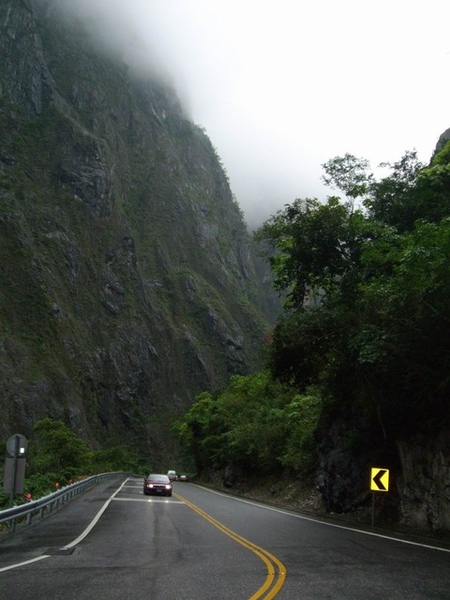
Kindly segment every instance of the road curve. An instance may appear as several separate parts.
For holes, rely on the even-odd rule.
[[[121,482],[103,484],[72,501],[50,517],[29,527],[21,527],[17,533],[0,535],[0,598],[32,596],[34,600],[63,597],[67,600],[92,600],[102,596],[109,600],[140,599],[198,600],[243,599],[337,599],[368,600],[383,597],[393,600],[441,600],[449,597],[450,581],[450,553],[442,549],[414,545],[314,521],[293,513],[238,499],[187,483],[176,482],[172,498],[145,497],[142,492],[142,480],[131,479]]]

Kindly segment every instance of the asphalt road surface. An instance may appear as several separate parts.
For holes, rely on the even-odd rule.
[[[183,482],[175,482],[172,498],[149,497],[142,494],[143,481],[138,479],[103,483],[71,501],[52,515],[30,526],[20,526],[14,534],[0,534],[0,599],[67,600],[145,600],[255,600],[276,598],[280,600],[367,600],[384,598],[390,600],[450,600],[450,550],[361,532],[313,520],[294,513],[235,498]]]

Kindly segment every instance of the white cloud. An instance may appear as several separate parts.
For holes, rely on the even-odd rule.
[[[447,33],[449,11],[446,0],[411,3],[405,0],[379,0],[375,2],[320,0],[308,3],[301,0],[77,0],[77,10],[86,10],[91,20],[95,12],[104,32],[126,40],[129,35],[139,60],[160,63],[170,74],[181,97],[189,108],[194,121],[205,128],[227,169],[233,190],[250,223],[260,222],[297,197],[312,196],[324,198],[328,192],[320,182],[321,164],[333,157],[348,152],[369,159],[374,168],[380,162],[398,160],[406,150],[416,149],[421,160],[428,162],[440,134],[450,126],[448,99],[450,95],[450,44]]]

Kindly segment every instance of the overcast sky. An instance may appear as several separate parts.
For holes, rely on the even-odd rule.
[[[401,158],[406,151],[415,149],[423,163],[429,160],[440,134],[450,127],[450,43],[448,34],[450,11],[448,0],[413,2],[409,0],[380,0],[373,2],[356,0],[164,0],[64,0],[83,8],[91,19],[96,12],[102,32],[140,47],[139,60],[157,61],[169,76],[195,122],[205,128],[228,173],[233,191],[251,226],[257,225],[296,198],[313,196],[323,200],[331,192],[321,184],[322,164],[329,159],[347,152],[369,160],[373,169],[382,161],[392,162]]]

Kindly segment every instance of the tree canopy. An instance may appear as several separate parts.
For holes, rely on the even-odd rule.
[[[203,471],[212,466],[221,468],[233,464],[251,473],[266,474],[282,468],[307,471],[314,465],[314,449],[313,436],[320,411],[320,400],[313,390],[299,395],[294,388],[274,380],[267,371],[252,375],[232,377],[229,386],[219,393],[214,395],[207,392],[200,394],[189,411],[176,425],[176,430],[185,447],[189,449],[198,470]]]
[[[408,153],[397,163],[389,166],[392,174],[378,181],[367,172],[368,162],[349,155],[333,159],[324,165],[327,175],[324,180],[346,194],[345,200],[332,195],[325,204],[313,199],[297,200],[267,221],[256,234],[257,238],[270,243],[273,253],[269,258],[277,287],[287,295],[286,310],[275,329],[269,352],[270,367],[274,375],[305,390],[309,385],[319,385],[338,402],[356,405],[371,418],[378,419],[385,435],[396,435],[419,428],[435,417],[448,418],[450,335],[450,310],[448,300],[450,276],[450,144],[446,144],[426,168],[418,162],[415,153]],[[355,209],[354,202],[359,196],[360,208]]]
[[[310,473],[317,455],[317,429],[336,414],[358,415],[366,430],[392,447],[397,439],[428,429],[432,431],[449,423],[450,291],[450,142],[424,167],[410,151],[397,163],[386,165],[391,173],[378,181],[369,171],[368,162],[348,154],[326,162],[324,181],[345,196],[330,195],[325,203],[314,199],[298,199],[270,218],[254,235],[267,249],[275,286],[285,299],[285,309],[267,343],[267,371],[244,377],[232,377],[229,386],[217,394],[201,393],[187,414],[176,425],[177,432],[191,454],[199,471],[233,465],[262,474],[284,469]]]

